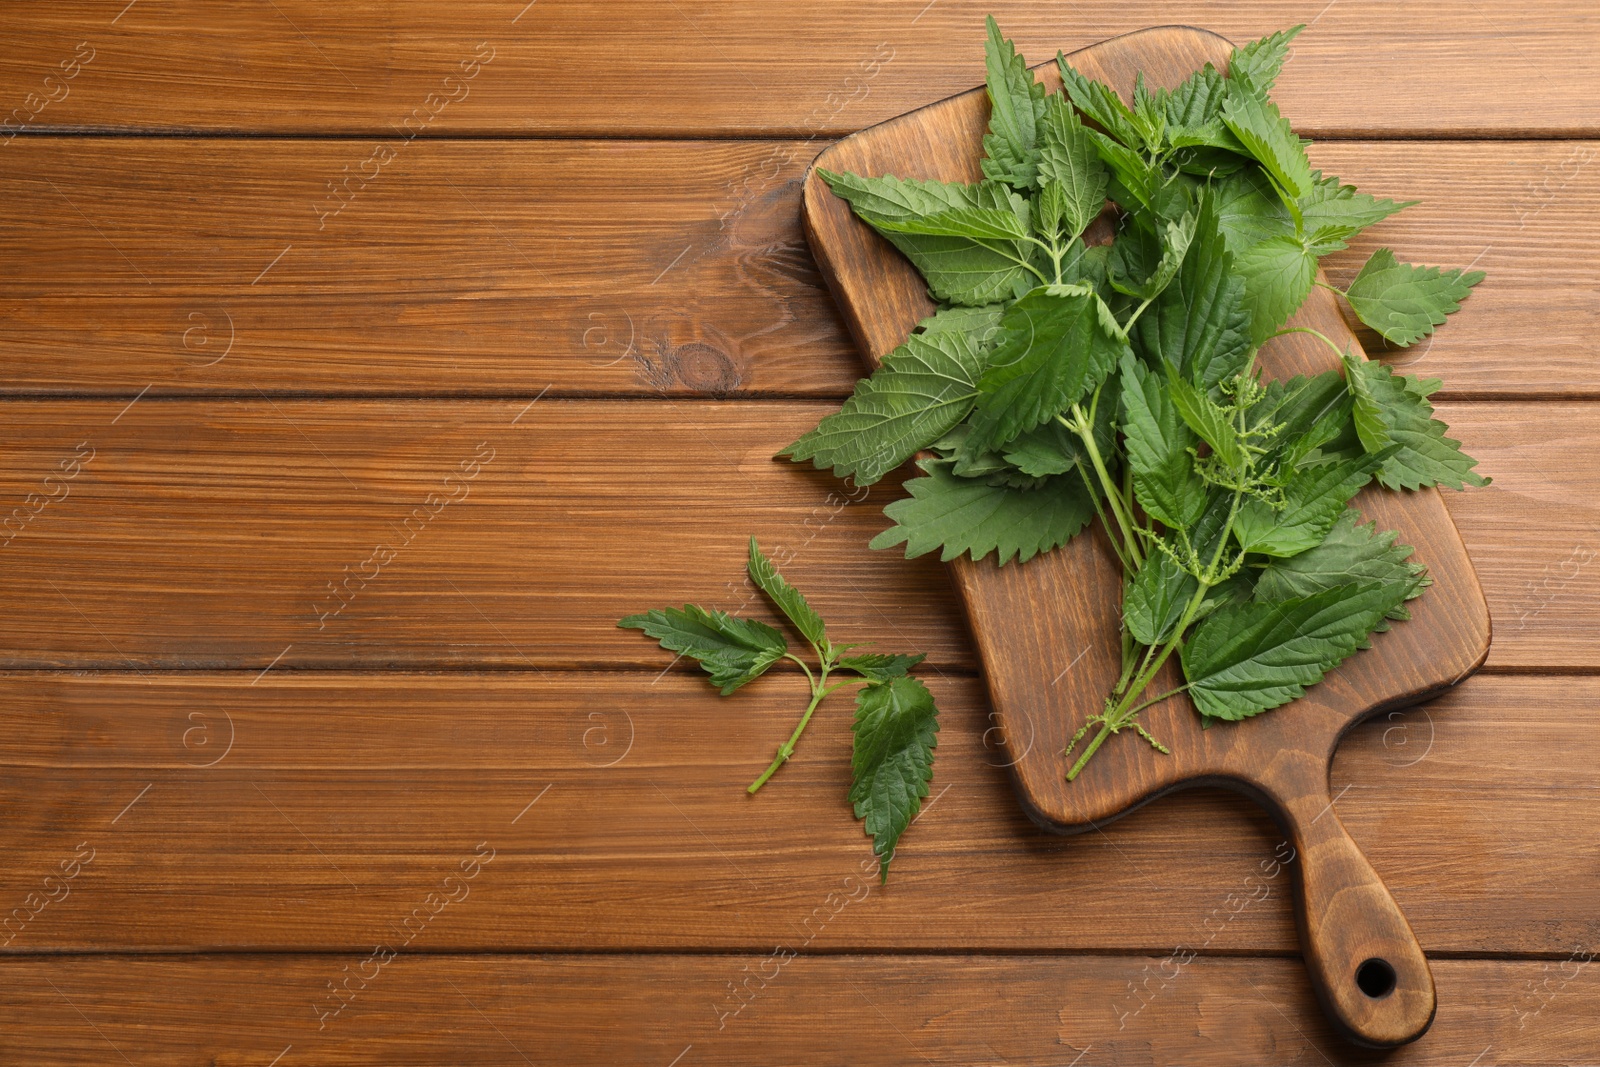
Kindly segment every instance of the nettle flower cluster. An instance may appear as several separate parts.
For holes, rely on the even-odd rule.
[[[1373,479],[1393,490],[1486,483],[1434,415],[1429,396],[1440,383],[1397,375],[1307,328],[1284,326],[1317,284],[1318,259],[1409,204],[1374,198],[1312,168],[1301,140],[1268,97],[1298,27],[1236,49],[1224,74],[1209,65],[1169,92],[1137,81],[1130,103],[1058,57],[1064,90],[1048,94],[990,19],[987,50],[990,117],[980,182],[968,184],[820,172],[838,197],[917,266],[938,306],[843,406],[783,453],[869,485],[917,454],[922,474],[885,513],[895,522],[872,546],[1021,562],[1065,544],[1098,516],[1125,571],[1121,678],[1072,743],[1096,731],[1066,776],[1073,779],[1106,738],[1130,727],[1165,752],[1137,721],[1140,710],[1185,690],[1205,723],[1246,718],[1290,702],[1405,613],[1428,579],[1395,535],[1364,523],[1349,501]],[[1341,294],[1355,314],[1395,346],[1416,343],[1454,312],[1483,274],[1404,264],[1380,247]],[[1288,332],[1313,333],[1336,351],[1339,369],[1314,376],[1265,380],[1257,363],[1262,346]],[[1176,654],[1185,680],[1172,692],[1149,693],[1160,670]],[[1084,236],[1112,206],[1114,239],[1090,245]]]

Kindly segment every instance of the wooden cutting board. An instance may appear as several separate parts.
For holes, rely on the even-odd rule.
[[[1484,662],[1490,641],[1490,617],[1473,569],[1438,491],[1395,493],[1372,486],[1355,500],[1362,513],[1413,546],[1434,582],[1411,606],[1412,620],[1397,624],[1293,704],[1250,720],[1203,729],[1186,695],[1147,709],[1141,720],[1172,752],[1163,756],[1129,730],[1108,739],[1075,782],[1066,782],[1066,744],[1088,715],[1097,712],[1119,673],[1120,570],[1099,526],[1061,549],[1017,566],[961,558],[950,565],[983,665],[990,699],[1005,736],[1016,787],[1028,815],[1047,830],[1071,834],[1097,827],[1175,789],[1193,785],[1225,785],[1257,798],[1281,824],[1295,853],[1298,924],[1309,975],[1330,1018],[1354,1043],[1387,1048],[1419,1038],[1432,1022],[1436,1001],[1430,968],[1402,912],[1341,823],[1329,785],[1329,765],[1340,736],[1360,719],[1428,698],[1457,683]],[[813,170],[804,181],[803,216],[812,249],[871,368],[934,309],[914,268],[835,197]],[[827,148],[813,164],[835,171],[959,181],[976,181],[989,102],[977,88],[868,129]],[[1217,35],[1188,27],[1160,27],[1119,37],[1072,54],[1074,67],[1130,96],[1137,71],[1153,84],[1171,87],[1208,61],[1225,71],[1232,44]],[[1269,343],[1260,362],[1270,376],[1318,373],[1338,366],[1334,354],[1313,337],[1292,334]],[[1295,320],[1361,352],[1332,293],[1317,287]],[[1054,62],[1034,69],[1051,91],[1060,87]],[[1153,692],[1177,685],[1175,663]]]

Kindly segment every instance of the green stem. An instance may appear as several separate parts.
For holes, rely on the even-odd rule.
[[[1081,460],[1074,465],[1085,484],[1098,517],[1110,536],[1112,525],[1100,501],[1100,495],[1094,482],[1090,477]],[[1124,572],[1127,573],[1133,570],[1130,562],[1116,536],[1112,535],[1108,538]]]
[[[1124,506],[1119,489],[1111,477],[1094,439],[1092,419],[1086,421],[1084,412],[1079,404],[1073,404],[1072,411],[1074,420],[1070,422],[1057,415],[1058,421],[1076,434],[1084,445],[1117,522],[1129,556],[1138,567],[1143,565],[1143,556],[1132,534],[1134,525]],[[1096,390],[1096,403],[1099,396]]]
[[[1276,337],[1296,333],[1302,333],[1311,335],[1320,339],[1342,358],[1347,350],[1341,348],[1325,335],[1319,331],[1306,327],[1286,327],[1269,336],[1268,340]]]
[[[755,794],[793,754],[798,741],[820,703],[831,693],[842,687],[853,683],[854,679],[847,679],[830,687],[824,688],[831,666],[825,662],[820,667],[820,676],[812,682],[812,698],[802,717],[788,740],[780,746],[774,759],[766,769],[747,789],[748,794]],[[807,677],[811,678],[811,672],[806,668]],[[796,659],[804,669],[804,663]],[[791,654],[787,658],[795,659]]]

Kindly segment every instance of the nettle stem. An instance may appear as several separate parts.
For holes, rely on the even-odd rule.
[[[844,686],[851,684],[854,679],[848,679],[830,686],[825,685],[830,672],[829,665],[825,662],[821,665],[820,674],[814,677],[805,662],[789,653],[785,658],[793,659],[805,672],[812,689],[812,698],[799,722],[789,738],[779,746],[776,756],[765,770],[747,789],[748,794],[755,794],[793,754],[800,738],[818,706],[826,697]]]

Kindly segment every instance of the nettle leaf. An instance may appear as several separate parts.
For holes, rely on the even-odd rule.
[[[1231,415],[1205,393],[1197,389],[1188,382],[1169,373],[1167,379],[1167,389],[1174,407],[1184,423],[1209,445],[1216,456],[1226,467],[1239,469],[1245,461],[1244,448]]]
[[[1199,440],[1183,419],[1163,380],[1128,356],[1122,360],[1122,384],[1123,428],[1137,502],[1149,515],[1171,529],[1185,529],[1194,524],[1206,507],[1207,493],[1205,484],[1194,471],[1193,449]]]
[[[1298,239],[1292,236],[1279,236],[1266,239],[1246,249],[1238,258],[1237,269],[1244,282],[1244,299],[1251,316],[1251,338],[1253,344],[1260,345],[1285,323],[1304,301],[1314,283],[1317,269],[1317,257]]]
[[[772,601],[814,648],[822,654],[831,647],[826,632],[825,623],[799,592],[785,580],[774,564],[761,552],[756,539],[752,536],[749,543],[747,571],[751,579]]]
[[[668,607],[626,617],[618,621],[618,627],[639,629],[659,641],[662,648],[696,659],[725,696],[762,674],[787,652],[787,642],[779,631],[762,622],[736,618],[718,610],[708,610],[692,605],[686,605],[681,609]]]
[[[1107,194],[1121,204],[1141,207],[1156,213],[1158,190],[1162,183],[1160,175],[1140,152],[1132,149],[1096,130],[1085,127],[1084,132],[1109,171]]]
[[[1251,343],[1249,311],[1244,307],[1244,280],[1238,274],[1219,227],[1216,206],[1209,196],[1202,204],[1188,250],[1175,280],[1164,289],[1135,325],[1143,349],[1178,371],[1181,376],[1208,389],[1239,372],[1247,359]]]
[[[1191,75],[1166,96],[1166,123],[1173,131],[1198,129],[1219,118],[1221,105],[1227,94],[1227,86],[1223,76],[1209,61],[1205,67]],[[1176,143],[1176,138],[1169,138],[1169,143]]]
[[[868,653],[840,658],[839,665],[875,682],[885,682],[904,675],[926,659],[926,654],[907,655],[903,654]]]
[[[1313,181],[1304,143],[1293,131],[1287,119],[1283,118],[1274,104],[1244,83],[1235,83],[1222,107],[1222,121],[1276,182],[1288,199],[1298,200],[1310,191]]]
[[[986,183],[971,185],[886,177],[870,178],[818,169],[818,173],[836,194],[850,203],[857,216],[877,230],[909,259],[927,281],[931,295],[941,302],[969,306],[982,306],[1015,297],[1017,288],[1030,276],[1028,249],[1011,237],[974,237],[969,229],[983,220],[994,223],[995,213],[1026,211],[1025,201],[1011,199],[1002,186]],[[917,226],[940,229],[936,233],[912,232]]]
[[[897,842],[916,815],[929,790],[938,730],[938,710],[931,694],[919,679],[903,676],[864,687],[857,693],[857,710],[853,726],[854,741],[852,757],[853,782],[849,795],[857,817],[864,820],[866,832],[874,837],[874,850],[880,861],[880,877],[885,882]]]
[[[994,18],[990,15],[987,19],[986,62],[987,90],[991,105],[989,129],[983,140],[986,157],[981,164],[985,176],[1024,189],[1036,189],[1038,164],[1037,127],[1045,106],[1045,88],[1036,82],[1023,57],[1017,54],[1011,41],[1003,37]]]
[[[951,309],[933,315],[900,346],[890,353],[872,376],[859,382],[855,391],[839,412],[824,417],[819,425],[779,453],[797,461],[811,460],[818,469],[832,468],[837,477],[853,477],[859,485],[871,485],[950,430],[969,414],[977,394],[977,380],[985,364],[980,341],[1000,319],[998,309]]]
[[[1040,147],[1038,175],[1041,186],[1041,216],[1045,201],[1049,200],[1054,218],[1041,217],[1040,228],[1054,232],[1059,222],[1065,221],[1067,233],[1074,236],[1082,233],[1098,216],[1104,207],[1109,176],[1092,140],[1079,121],[1075,112],[1060,96],[1050,96],[1047,101],[1039,132]]]
[[[1378,532],[1376,522],[1363,525],[1358,510],[1347,508],[1319,545],[1291,558],[1271,560],[1258,574],[1253,597],[1264,602],[1312,595],[1347,583],[1390,587],[1399,598],[1386,619],[1403,620],[1409,617],[1403,601],[1418,597],[1429,583],[1424,566],[1409,560],[1414,550],[1409,545],[1397,544],[1397,531]],[[1387,629],[1387,622],[1379,623],[1377,630]]]
[[[1418,202],[1414,201],[1398,202],[1361,193],[1335,176],[1325,177],[1318,171],[1313,173],[1313,187],[1299,203],[1305,233],[1313,244],[1342,243],[1365,229]],[[1293,225],[1285,211],[1284,218],[1289,226]]]
[[[1198,581],[1182,569],[1170,554],[1158,550],[1151,553],[1126,587],[1123,604],[1124,624],[1134,639],[1144,646],[1158,646],[1171,639],[1188,605],[1198,589]]]
[[[970,448],[993,448],[1043,423],[1087,395],[1106,376],[1127,344],[1108,335],[1103,324],[1104,306],[1097,295],[1081,286],[1050,286],[1033,289],[1008,308],[1001,320],[1001,334],[979,381]]]
[[[1075,475],[1053,478],[1037,489],[1018,489],[992,485],[984,480],[959,477],[947,471],[945,463],[918,461],[927,476],[906,482],[910,497],[889,504],[884,513],[897,524],[873,538],[869,547],[882,550],[904,543],[908,559],[941,549],[944,562],[966,554],[976,561],[995,551],[1000,566],[1015,558],[1021,563],[1067,542],[1089,522],[1095,511],[1081,480]]]
[[[1392,584],[1344,584],[1306,596],[1223,606],[1200,623],[1181,650],[1181,661],[1191,697],[1202,716],[1236,721],[1275,708],[1299,697],[1365,643],[1367,638],[1408,593]]]
[[[1133,113],[1113,89],[1105,84],[1086,77],[1069,64],[1064,54],[1058,52],[1058,63],[1065,93],[1074,105],[1114,139],[1131,148],[1146,148],[1138,131],[1138,124]]]
[[[1356,426],[1366,450],[1387,455],[1377,475],[1380,483],[1389,488],[1412,490],[1437,485],[1459,490],[1466,485],[1485,486],[1490,480],[1472,470],[1478,462],[1460,451],[1460,442],[1443,435],[1449,426],[1434,417],[1429,395],[1437,385],[1437,380],[1420,380],[1396,374],[1386,364],[1347,357],[1345,363],[1346,378],[1354,401]]]
[[[1159,233],[1136,225],[1124,231],[1114,243],[1108,264],[1108,279],[1113,289],[1140,300],[1153,299],[1166,289],[1181,267],[1195,232],[1196,218],[1190,212],[1175,220],[1162,220]]]
[[[1079,468],[1088,469],[1092,462],[1087,449],[1077,435],[1055,420],[1051,420],[1017,437],[1003,447],[1003,460],[1028,476],[1041,477],[1062,474]],[[1109,464],[1115,463],[1120,390],[1120,379],[1112,375],[1102,384],[1094,415],[1093,437],[1102,459]]]
[[[1242,504],[1235,522],[1235,533],[1243,550],[1275,557],[1293,557],[1318,545],[1344,512],[1348,501],[1370,481],[1374,470],[1382,462],[1382,453],[1376,456],[1365,455],[1331,464],[1309,467],[1295,472],[1284,489],[1284,504],[1276,510],[1261,499],[1253,498]]]
[[[1274,33],[1250,42],[1234,51],[1229,64],[1229,79],[1246,82],[1263,96],[1273,87],[1287,57],[1289,44],[1305,27],[1298,25],[1287,30]]]
[[[1296,232],[1293,221],[1266,174],[1256,166],[1250,166],[1215,183],[1210,197],[1216,206],[1218,227],[1230,251],[1236,258],[1255,245],[1274,237],[1293,237]]]
[[[1347,288],[1346,296],[1359,317],[1392,344],[1408,346],[1428,335],[1452,313],[1485,276],[1482,271],[1443,270],[1439,268],[1398,263],[1391,249],[1378,248]]]
[[[1252,428],[1275,423],[1282,426],[1276,437],[1281,465],[1290,470],[1302,463],[1314,452],[1351,436],[1352,402],[1343,374],[1334,370],[1310,377],[1299,376],[1267,382],[1264,397],[1252,407],[1249,414]],[[1386,444],[1380,444],[1371,451],[1380,451]]]

